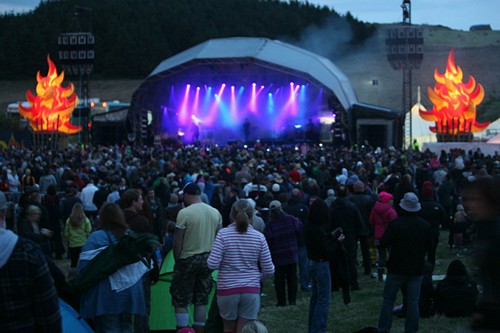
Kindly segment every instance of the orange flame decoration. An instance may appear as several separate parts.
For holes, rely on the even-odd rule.
[[[456,135],[462,133],[476,133],[484,130],[491,122],[481,123],[476,122],[476,106],[480,104],[484,97],[484,90],[481,84],[476,84],[476,81],[472,75],[467,83],[462,83],[463,73],[460,67],[455,65],[454,58],[454,51],[452,48],[448,58],[446,72],[442,74],[435,70],[434,77],[437,83],[433,89],[429,86],[428,91],[429,98],[434,105],[433,109],[429,111],[420,110],[419,113],[424,120],[435,122],[435,126],[429,127],[432,132],[436,133]]]
[[[36,90],[37,96],[33,95],[30,90],[27,90],[26,95],[27,100],[32,107],[23,107],[19,102],[18,107],[20,115],[28,119],[31,127],[35,132],[41,131],[52,132],[58,131],[62,133],[75,134],[81,130],[81,126],[76,126],[70,123],[70,115],[74,110],[78,103],[78,98],[74,92],[74,87],[71,82],[68,87],[62,87],[62,83],[64,79],[64,74],[63,70],[58,76],[56,67],[48,54],[47,59],[49,66],[47,77],[42,77],[39,70],[37,73],[37,83]]]

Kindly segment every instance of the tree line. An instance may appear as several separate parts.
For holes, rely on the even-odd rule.
[[[49,53],[57,66],[58,60],[57,38],[61,33],[74,32],[91,32],[95,37],[95,50],[94,77],[105,78],[142,78],[148,75],[162,60],[209,39],[231,37],[264,37],[283,40],[292,44],[299,40],[304,30],[312,26],[322,28],[334,19],[350,26],[352,34],[349,44],[354,47],[374,34],[375,26],[361,22],[348,13],[343,17],[331,9],[293,0],[287,2],[275,0],[57,0],[45,0],[34,10],[23,14],[7,13],[0,16],[0,43],[2,50],[0,54],[0,79],[5,80],[31,78],[39,70],[45,75],[47,68],[46,57]]]

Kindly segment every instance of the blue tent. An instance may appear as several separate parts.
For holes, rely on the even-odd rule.
[[[94,332],[87,323],[73,308],[63,301],[64,300],[59,299],[59,303],[62,320],[63,333],[94,333]]]

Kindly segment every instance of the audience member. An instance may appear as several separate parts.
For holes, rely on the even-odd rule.
[[[327,204],[321,200],[315,200],[311,206],[309,219],[308,223],[304,226],[304,240],[308,255],[310,270],[310,276],[312,284],[312,292],[309,307],[308,333],[315,333],[326,332],[328,317],[330,307],[332,287],[331,289],[330,259],[339,245],[346,237],[340,232],[327,233],[327,229],[330,221],[329,216],[330,213]]]
[[[399,205],[402,210],[400,215],[389,225],[381,239],[381,246],[389,249],[390,253],[387,263],[388,272],[383,294],[383,303],[378,324],[378,332],[387,333],[391,331],[393,312],[393,308],[397,293],[405,283],[407,290],[407,309],[405,325],[405,332],[412,333],[418,331],[419,321],[419,300],[424,271],[425,256],[431,248],[432,244],[431,226],[418,216],[421,206],[416,195],[408,191],[403,197]]]
[[[438,282],[435,292],[436,313],[442,314],[448,317],[462,317],[471,315],[474,311],[478,295],[478,291],[476,283],[470,279],[464,264],[459,259],[455,259],[449,264],[445,278]]]
[[[51,276],[45,255],[36,244],[27,238],[19,237],[10,230],[6,230],[4,225],[0,223],[0,286],[0,332],[4,333],[17,332],[38,332],[55,333],[62,332],[62,324],[57,295],[52,276]],[[0,210],[5,210],[5,202],[0,202]]]
[[[183,197],[187,207],[179,211],[177,218],[173,247],[175,264],[170,291],[172,295],[172,302],[175,307],[177,327],[180,329],[188,326],[189,320],[189,314],[186,309],[190,304],[194,304],[194,320],[193,327],[197,333],[203,333],[206,320],[206,307],[212,287],[211,271],[207,265],[207,261],[217,232],[222,226],[222,216],[217,210],[201,201],[201,191],[198,185],[194,183],[187,183],[180,193]]]
[[[250,225],[254,210],[250,203],[244,199],[240,199],[233,206],[231,212],[231,218],[234,222],[227,227],[220,230],[215,240],[213,247],[207,262],[209,268],[219,270],[217,282],[217,302],[224,326],[224,332],[240,333],[244,324],[251,320],[256,320],[260,307],[260,281],[273,274],[274,270],[268,246],[264,236]]]
[[[75,203],[72,210],[71,214],[65,222],[64,232],[64,236],[68,244],[68,250],[70,262],[70,269],[69,276],[76,272],[77,265],[82,248],[92,231],[92,227],[89,219],[85,216],[82,203]]]
[[[345,239],[343,243],[347,254],[347,261],[349,277],[349,281],[351,290],[359,290],[360,288],[358,280],[357,267],[357,242],[359,234],[362,233],[363,225],[362,218],[358,208],[353,203],[347,199],[347,187],[342,185],[338,187],[337,198],[333,203],[330,209],[330,225],[327,231],[331,232],[337,228],[342,228]]]
[[[288,304],[292,305],[296,304],[297,289],[298,285],[297,280],[298,246],[297,240],[303,229],[303,224],[295,217],[284,212],[280,201],[274,200],[269,204],[270,216],[265,228],[264,234],[268,243],[275,269],[274,283],[277,301],[277,306],[287,306],[287,293],[288,295]]]
[[[132,333],[132,315],[145,316],[146,312],[145,298],[142,280],[144,272],[133,264],[125,267],[129,267],[126,282],[118,272],[100,282],[82,294],[80,310],[80,314],[83,318],[92,319],[95,332],[115,332]],[[83,271],[90,260],[94,257],[104,248],[117,242],[125,234],[128,229],[123,212],[118,205],[111,203],[104,203],[99,212],[99,217],[101,229],[93,232],[89,237],[83,247],[78,267],[79,272]]]
[[[499,184],[490,176],[481,176],[469,182],[463,190],[462,200],[470,217],[474,222],[477,229],[476,252],[476,264],[478,265],[480,282],[483,286],[483,290],[478,299],[478,305],[473,317],[474,321],[472,329],[483,332],[494,331],[500,330],[500,223]]]

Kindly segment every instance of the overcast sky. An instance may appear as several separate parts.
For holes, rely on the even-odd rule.
[[[500,0],[411,0],[412,4],[412,23],[417,24],[423,24],[442,25],[461,30],[468,30],[471,25],[480,24],[490,24],[494,30],[500,30]],[[400,7],[403,1],[401,0],[309,0],[309,3],[329,6],[339,13],[344,14],[349,10],[354,17],[366,22],[381,23],[396,23],[402,21],[402,11]],[[34,9],[41,0],[0,0],[0,12],[13,11],[17,12]]]

